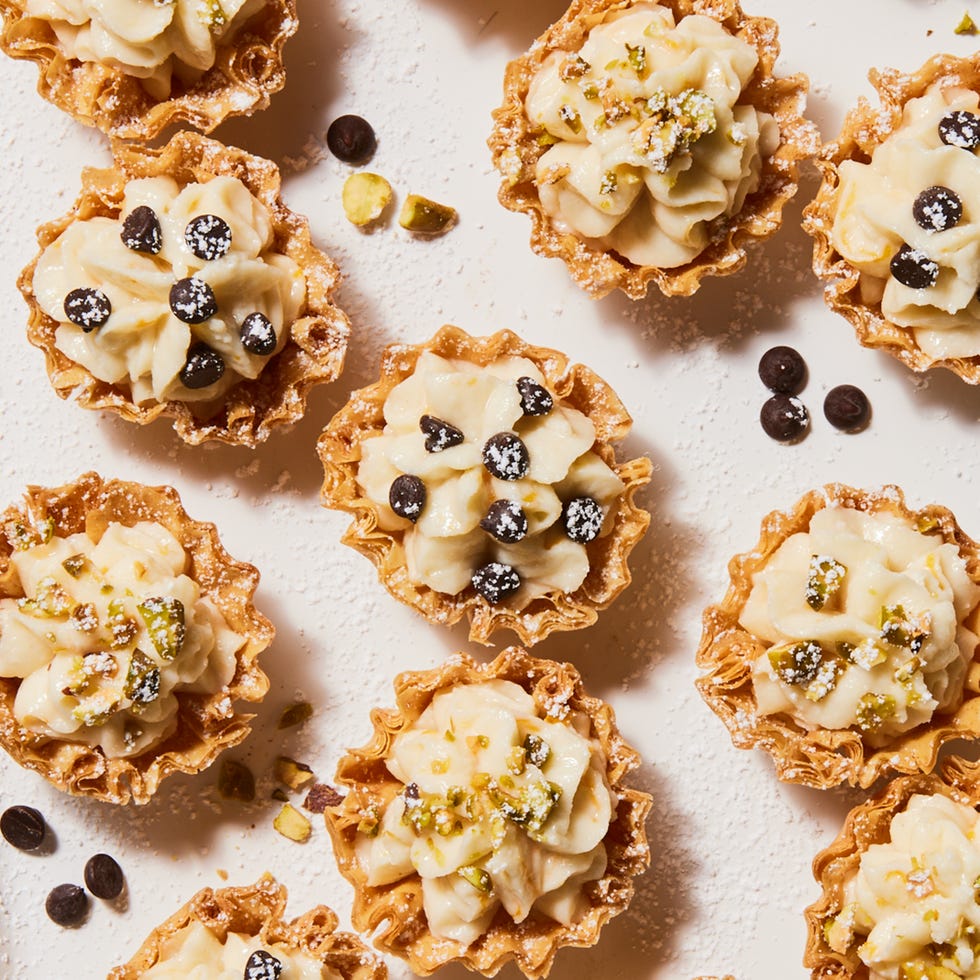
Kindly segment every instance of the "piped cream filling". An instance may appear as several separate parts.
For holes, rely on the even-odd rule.
[[[356,844],[358,858],[372,886],[394,882],[414,873],[422,879],[423,903],[429,926],[434,935],[469,945],[485,932],[500,905],[515,922],[522,922],[533,910],[567,925],[577,920],[589,903],[582,886],[603,876],[607,861],[604,840],[618,804],[606,777],[607,759],[597,742],[589,736],[589,719],[577,711],[560,720],[540,715],[530,695],[512,681],[494,680],[437,693],[420,718],[395,737],[387,762],[388,769],[405,787],[381,813],[364,813]]]
[[[778,125],[772,116],[738,102],[759,61],[754,49],[710,17],[690,14],[675,25],[671,11],[654,3],[639,3],[611,13],[592,29],[579,53],[553,52],[533,77],[526,103],[527,116],[553,144],[538,160],[536,176],[541,204],[559,228],[621,254],[635,264],[672,268],[694,259],[709,243],[712,221],[738,213],[747,195],[758,189],[763,160],[779,147]]]
[[[231,39],[248,19],[263,8],[266,0],[26,0],[27,15],[49,22],[66,57],[85,62],[95,62],[137,77],[150,95],[161,102],[170,97],[174,75],[186,88],[215,64],[217,44]]]
[[[905,810],[892,819],[889,842],[871,845],[861,856],[858,871],[845,883],[843,911],[827,925],[827,939],[833,949],[844,954],[856,942],[858,955],[870,970],[869,980],[980,980],[980,846],[977,839],[980,817],[974,809],[939,795],[912,795]]]
[[[980,588],[971,579],[956,546],[928,533],[921,533],[898,516],[883,512],[867,513],[843,507],[827,507],[814,514],[808,530],[790,536],[753,580],[753,586],[740,617],[741,626],[771,646],[754,663],[753,678],[759,714],[787,713],[805,727],[832,729],[857,727],[871,744],[929,721],[933,714],[953,711],[961,701],[966,671],[978,642],[971,623],[980,597]]]
[[[343,980],[338,972],[324,966],[308,954],[289,950],[277,944],[267,945],[262,943],[258,937],[229,932],[223,942],[200,922],[193,921],[162,942],[160,956],[156,964],[141,974],[143,980],[242,980],[249,957],[257,950],[264,950],[272,954],[280,963],[282,980]]]
[[[306,298],[305,274],[293,260],[274,250],[272,219],[267,208],[236,178],[220,176],[203,183],[180,184],[166,176],[132,180],[127,184],[119,218],[98,217],[74,222],[43,251],[35,270],[33,285],[41,309],[59,323],[55,336],[58,349],[102,381],[129,389],[135,404],[173,400],[196,403],[216,400],[238,381],[257,378],[273,354],[281,350]],[[170,306],[170,291],[176,280],[194,276],[212,287],[218,313],[193,326],[176,317]],[[226,222],[231,232],[231,247],[223,257],[208,261],[194,254],[185,241],[185,228],[194,218],[213,214]],[[66,318],[65,297],[80,286],[101,290],[111,303],[112,312],[104,325],[87,332]],[[163,246],[156,255],[129,249],[121,239],[123,222],[138,206],[150,206],[160,220]],[[192,345],[202,341],[220,354],[225,366],[219,381],[202,388],[186,388],[180,377]],[[243,347],[240,334],[243,321],[256,311],[268,319],[276,332],[276,347],[269,355],[251,354]]]
[[[883,316],[892,323],[911,328],[919,347],[934,359],[980,355],[980,300],[976,299],[980,278],[980,210],[975,204],[980,193],[980,159],[974,151],[943,143],[937,127],[944,116],[953,111],[979,112],[980,95],[972,91],[935,85],[922,97],[908,101],[899,127],[875,149],[870,162],[844,161],[840,166],[831,237],[835,249],[860,272],[861,299],[868,304],[880,303]],[[953,226],[939,232],[920,227],[913,214],[913,205],[920,192],[936,185],[954,190],[963,205],[963,217]],[[890,261],[905,243],[939,265],[938,279],[932,287],[910,288],[891,276]]]
[[[131,527],[111,523],[96,543],[86,533],[52,537],[45,543],[13,552],[11,559],[25,597],[0,599],[0,677],[22,678],[14,702],[14,717],[23,728],[47,736],[100,747],[109,758],[134,756],[166,738],[177,724],[178,693],[213,694],[231,682],[243,638],[230,629],[220,611],[187,574],[188,558],[179,541],[165,528],[154,522],[141,522]]]
[[[382,434],[364,442],[357,480],[367,496],[377,505],[379,526],[387,530],[402,530],[409,579],[455,596],[469,585],[474,570],[488,560],[504,563],[518,570],[522,583],[512,602],[521,607],[540,595],[555,591],[572,592],[581,585],[589,571],[587,547],[568,538],[561,525],[563,501],[589,495],[602,506],[602,535],[613,530],[614,504],[625,488],[613,470],[592,451],[596,429],[583,413],[558,403],[544,416],[524,416],[516,380],[527,376],[544,386],[543,374],[525,358],[504,357],[485,367],[440,357],[426,350],[420,358],[414,374],[393,389],[384,407],[386,425]],[[527,447],[531,468],[522,480],[501,480],[488,473],[481,453],[488,438],[503,431],[515,432]],[[494,500],[516,501],[526,513],[529,531],[521,541],[502,543],[479,526]],[[396,477],[407,473],[420,477],[427,488],[427,503],[415,524],[395,513],[389,505],[389,490]],[[418,422],[427,413],[462,430],[464,442],[438,452],[428,452]]]

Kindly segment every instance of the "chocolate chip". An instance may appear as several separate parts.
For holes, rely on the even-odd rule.
[[[162,229],[157,215],[152,208],[146,205],[139,205],[123,220],[120,238],[125,246],[130,249],[138,252],[157,255],[162,247]]]
[[[41,844],[45,836],[46,824],[43,816],[37,809],[24,805],[16,805],[6,809],[0,817],[0,833],[7,842],[19,850],[36,850]]]
[[[945,115],[938,125],[939,136],[943,143],[947,145],[972,151],[980,145],[980,117],[970,112],[963,110],[956,110]]]
[[[484,445],[482,455],[485,468],[498,479],[510,481],[520,479],[528,473],[530,463],[527,448],[519,437],[511,432],[501,432],[492,436]]]
[[[240,329],[240,340],[245,350],[253,355],[264,356],[269,355],[275,350],[277,343],[275,328],[269,319],[260,312],[254,312],[245,317]]]
[[[914,248],[904,243],[891,260],[890,265],[891,274],[899,283],[913,289],[927,288],[935,285],[938,278],[939,265],[920,250]]]
[[[355,164],[366,162],[375,152],[377,145],[376,135],[370,124],[360,116],[348,114],[339,117],[330,124],[326,136],[328,148],[337,158],[346,163]]]
[[[963,214],[963,207],[959,197],[952,189],[939,185],[926,188],[917,196],[913,204],[913,216],[918,225],[927,231],[940,232],[953,227],[959,222]]]
[[[477,593],[489,602],[495,604],[517,591],[520,586],[520,577],[513,567],[503,563],[492,561],[480,567],[473,573],[471,581]]]
[[[77,885],[65,883],[57,886],[50,891],[45,902],[45,909],[49,918],[55,923],[64,927],[74,927],[80,925],[86,917],[89,909],[89,899],[84,889]]]
[[[278,980],[282,973],[283,968],[280,960],[267,951],[263,950],[256,950],[250,956],[245,966],[242,980]]]
[[[118,863],[109,854],[99,853],[92,856],[87,862],[84,869],[84,879],[86,887],[95,897],[105,900],[113,900],[121,894],[124,886],[124,878],[122,870]]]
[[[524,376],[517,379],[516,385],[521,396],[521,404],[524,415],[529,416],[539,416],[547,414],[552,410],[554,402],[550,393],[542,386],[529,377]]]
[[[231,227],[220,217],[211,213],[194,217],[186,226],[184,232],[185,243],[194,255],[203,260],[210,261],[221,258],[230,250],[232,242]]]
[[[302,805],[304,809],[317,814],[322,814],[327,808],[336,806],[343,802],[344,797],[331,785],[316,782],[310,789]]]
[[[764,385],[772,391],[787,394],[795,394],[802,388],[806,375],[806,365],[801,355],[792,347],[781,345],[772,348],[765,352],[760,360],[758,367],[759,376]]]
[[[603,520],[602,508],[596,500],[587,496],[570,499],[563,505],[562,520],[567,536],[575,543],[586,544],[597,538],[602,528]]]
[[[389,491],[389,503],[393,511],[400,516],[409,520],[414,524],[419,518],[424,508],[427,494],[425,485],[419,477],[406,474],[398,477],[392,482]]]
[[[64,299],[64,312],[69,321],[81,327],[83,331],[87,333],[103,325],[108,319],[111,313],[111,304],[107,296],[99,289],[88,287],[80,287],[70,291]]]
[[[852,385],[845,384],[834,387],[827,393],[824,403],[824,414],[829,423],[839,429],[846,431],[856,431],[865,427],[870,419],[870,405],[866,395],[862,390]]]
[[[809,424],[809,415],[807,409],[799,399],[784,393],[773,394],[763,405],[760,414],[760,422],[767,435],[780,442],[790,442],[795,441],[803,436]]]
[[[504,499],[498,499],[491,504],[485,516],[480,522],[481,527],[499,541],[507,543],[516,543],[525,537],[528,531],[528,519],[522,507],[515,501]]]
[[[210,285],[203,280],[196,277],[186,277],[175,282],[169,291],[169,302],[171,310],[180,321],[193,325],[202,323],[217,312],[216,298]]]
[[[186,362],[179,374],[180,382],[189,389],[201,389],[216,383],[223,375],[225,368],[225,363],[220,353],[202,341],[191,346],[188,352]]]
[[[420,417],[419,426],[422,433],[426,435],[424,446],[425,450],[430,453],[437,453],[461,444],[464,440],[464,435],[462,431],[449,423],[434,416],[426,414]]]

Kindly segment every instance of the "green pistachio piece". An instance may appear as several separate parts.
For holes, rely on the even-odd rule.
[[[279,730],[296,726],[305,722],[311,718],[314,712],[313,706],[307,702],[297,702],[285,708],[281,714],[277,726]]]
[[[83,554],[79,553],[68,557],[61,562],[62,566],[68,574],[75,578],[79,578],[88,564],[88,560]]]
[[[223,760],[219,771],[218,782],[218,789],[221,796],[225,799],[232,799],[247,802],[254,800],[255,794],[255,784],[254,777],[250,769],[243,763],[232,760]]]
[[[542,780],[525,785],[516,795],[510,795],[502,791],[500,787],[491,787],[491,800],[503,815],[523,828],[531,836],[539,833],[561,797],[561,788],[555,784]]]
[[[67,619],[75,604],[71,597],[54,578],[45,577],[38,584],[36,594],[32,597],[27,597],[16,600],[18,609],[28,615],[38,618]]]
[[[132,653],[123,692],[133,702],[134,706],[144,706],[158,699],[160,687],[160,670],[150,658],[137,648]]]
[[[614,193],[618,187],[618,179],[615,170],[609,170],[604,173],[600,182],[600,186],[599,190],[600,194],[607,195]]]
[[[307,765],[285,756],[278,756],[274,764],[274,771],[277,779],[293,790],[297,790],[314,780],[313,770]]]
[[[568,104],[562,104],[559,109],[558,113],[559,117],[569,128],[576,135],[582,132],[582,123],[581,116],[574,107]]]
[[[844,584],[847,568],[831,556],[823,555],[814,555],[810,558],[805,596],[808,605],[815,611],[821,611],[827,603],[838,596]]]
[[[380,815],[377,806],[372,806],[361,812],[361,818],[357,826],[357,831],[367,836],[372,838],[378,835],[380,828]]]
[[[479,891],[486,894],[490,894],[492,890],[492,880],[490,874],[484,869],[472,865],[468,865],[457,868],[457,874]]]
[[[137,605],[137,609],[146,627],[157,654],[164,660],[174,660],[179,654],[186,635],[185,615],[183,603],[175,597],[148,597]]]
[[[98,629],[99,625],[98,611],[95,605],[91,603],[83,603],[77,605],[73,608],[69,618],[69,624],[75,629],[81,632],[90,633]]]
[[[846,668],[843,662],[833,657],[827,657],[822,662],[815,676],[805,687],[804,696],[812,702],[819,702],[836,688],[840,678]]]
[[[803,686],[814,680],[824,659],[824,652],[819,643],[813,640],[803,641],[775,646],[769,649],[768,656],[771,665],[780,680],[787,684]]]
[[[111,646],[115,649],[123,648],[132,643],[138,632],[138,627],[135,621],[126,614],[124,602],[120,599],[115,599],[108,602],[108,623],[112,637]]]
[[[544,132],[537,136],[536,141],[538,146],[545,147],[554,145],[561,141],[559,138],[547,132]]]
[[[892,696],[876,693],[867,693],[860,698],[856,711],[856,721],[859,728],[863,731],[873,733],[879,730],[883,724],[895,715],[896,709],[896,702]]]
[[[526,765],[526,753],[522,746],[513,746],[507,757],[506,763],[508,771],[515,775],[521,775],[525,771]]]
[[[631,45],[626,42],[627,58],[627,62],[632,70],[641,78],[645,77],[647,73],[647,56],[645,47],[642,45]]]
[[[935,964],[928,964],[909,962],[900,965],[898,974],[899,980],[961,980],[961,975],[941,965]]]
[[[416,194],[411,194],[406,197],[399,218],[400,226],[412,232],[433,236],[445,233],[457,222],[457,211],[450,206],[441,204]]]
[[[221,5],[220,0],[199,0],[196,10],[201,23],[209,27],[212,32],[219,33],[225,25],[227,21],[227,17]]]
[[[391,185],[383,176],[365,171],[351,174],[345,182],[342,193],[342,203],[345,215],[355,226],[364,227],[378,220],[392,200],[393,192]]]
[[[579,54],[575,53],[570,55],[564,59],[559,67],[559,76],[561,80],[567,82],[579,78],[591,70],[590,64]]]
[[[957,25],[954,29],[954,33],[958,35],[974,35],[978,33],[978,29],[976,24],[968,12],[965,12]]]
[[[909,648],[913,653],[917,653],[921,648],[927,636],[916,621],[910,618],[901,603],[882,607],[880,614],[880,634],[882,639],[890,645]]]
[[[303,843],[309,838],[312,828],[310,821],[290,804],[286,803],[273,821],[273,826],[276,831],[286,838],[298,843]]]
[[[599,99],[600,95],[599,90],[596,84],[592,82],[589,82],[581,86],[583,97],[588,100],[593,101]]]
[[[79,706],[73,709],[72,716],[75,720],[79,721],[86,727],[96,727],[103,724],[111,718],[115,710],[115,702],[110,706],[102,709],[86,706]]]
[[[525,736],[523,747],[526,753],[528,761],[539,768],[542,768],[547,762],[551,754],[550,746],[541,737],[534,733],[529,733]]]

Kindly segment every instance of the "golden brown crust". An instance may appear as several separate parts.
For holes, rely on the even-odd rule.
[[[980,384],[980,356],[934,359],[919,347],[912,329],[891,323],[882,314],[880,303],[868,304],[860,296],[860,272],[837,251],[831,240],[839,181],[839,165],[848,160],[868,164],[875,149],[899,128],[906,103],[925,94],[934,83],[964,87],[980,92],[980,53],[969,58],[958,58],[948,55],[936,55],[915,73],[906,76],[893,69],[871,70],[868,78],[879,96],[880,108],[862,98],[846,117],[840,134],[834,142],[825,145],[816,161],[823,178],[816,197],[804,210],[803,228],[814,238],[813,266],[815,273],[827,283],[823,294],[829,307],[850,321],[862,346],[886,351],[916,372],[935,367],[948,368],[970,384]]]
[[[162,742],[131,758],[108,758],[99,747],[47,737],[21,728],[12,709],[21,680],[0,677],[0,744],[19,764],[41,775],[63,791],[115,803],[147,803],[164,777],[176,772],[197,773],[209,766],[223,750],[239,743],[249,734],[252,715],[236,712],[234,701],[261,701],[270,683],[257,662],[258,655],[271,643],[276,630],[255,608],[252,599],[260,574],[252,565],[234,560],[222,547],[214,524],[192,520],[185,512],[175,489],[102,478],[91,471],[69,485],[53,488],[28,486],[22,506],[9,506],[0,517],[0,599],[25,595],[10,560],[18,539],[17,523],[39,541],[49,521],[55,534],[63,536],[86,531],[97,534],[112,522],[130,526],[140,521],[155,521],[168,529],[182,545],[189,558],[188,573],[218,608],[230,628],[244,638],[233,678],[227,686],[209,695],[177,692],[178,720],[175,732]]]
[[[260,937],[264,946],[278,945],[288,948],[290,952],[309,955],[348,980],[386,980],[387,968],[353,933],[337,932],[337,916],[330,908],[321,905],[288,922],[284,918],[287,901],[287,889],[266,872],[254,885],[217,889],[205,888],[196,893],[182,908],[154,930],[130,960],[110,972],[107,980],[137,980],[158,961],[163,943],[194,921],[200,922],[223,942],[229,933]]]
[[[215,64],[188,88],[174,74],[172,95],[162,102],[150,96],[138,78],[116,67],[67,57],[48,21],[27,15],[25,0],[0,0],[0,16],[3,20],[0,47],[9,57],[31,60],[39,67],[38,93],[83,124],[94,126],[115,138],[150,141],[173,124],[185,124],[208,133],[226,118],[250,114],[268,106],[271,95],[283,88],[285,77],[282,56],[283,45],[298,27],[295,0],[270,0],[235,33],[217,46]]]
[[[387,590],[434,623],[453,624],[465,614],[470,617],[470,639],[485,644],[497,629],[510,628],[525,645],[533,645],[553,631],[588,627],[630,582],[628,555],[649,525],[650,515],[632,502],[635,491],[649,481],[652,470],[650,460],[643,457],[617,464],[610,442],[624,438],[633,422],[613,390],[585,366],[570,363],[559,351],[529,345],[507,330],[485,338],[473,338],[457,327],[446,325],[428,343],[420,345],[392,345],[383,352],[379,382],[355,392],[322,433],[317,448],[326,473],[321,494],[324,505],[349,512],[355,518],[341,540],[373,561]],[[590,571],[582,585],[573,593],[556,592],[537,598],[521,610],[490,604],[470,587],[454,597],[408,580],[402,534],[378,528],[376,504],[364,497],[356,478],[363,442],[381,433],[384,427],[383,405],[392,389],[412,374],[424,350],[484,366],[503,356],[527,357],[542,371],[548,387],[562,402],[586,414],[596,427],[596,443],[593,449],[616,473],[626,487],[618,502],[613,532],[588,544]]]
[[[844,909],[844,886],[857,872],[862,856],[870,846],[889,842],[892,819],[905,808],[913,795],[941,795],[971,807],[980,806],[980,766],[955,758],[946,758],[941,764],[941,775],[900,776],[884,786],[874,797],[851,810],[839,835],[831,845],[816,856],[813,862],[813,876],[822,889],[821,897],[805,910],[808,935],[803,964],[812,970],[811,980],[868,980],[869,971],[859,958],[854,947],[841,954],[830,947],[824,928]]]
[[[159,150],[121,143],[114,145],[115,167],[110,169],[84,168],[81,193],[69,213],[38,228],[39,254],[22,272],[17,283],[30,308],[28,340],[45,353],[47,371],[53,387],[62,398],[70,397],[84,407],[113,411],[129,421],[147,425],[159,417],[172,418],[175,430],[185,442],[196,445],[208,440],[255,447],[276,428],[294,423],[303,415],[309,390],[316,384],[334,380],[343,368],[350,322],[330,298],[339,281],[339,271],[331,259],[313,245],[307,220],[289,210],[280,199],[279,169],[269,161],[190,132],[180,132]],[[290,325],[290,338],[255,380],[243,379],[226,393],[219,405],[174,401],[134,404],[128,386],[102,382],[55,347],[55,330],[59,324],[42,310],[33,289],[34,272],[42,252],[74,222],[100,216],[119,217],[126,183],[131,179],[167,175],[182,185],[193,182],[203,183],[218,175],[238,178],[269,211],[273,226],[273,248],[296,262],[306,278],[307,296],[301,315]]]
[[[798,163],[817,152],[817,130],[802,114],[809,83],[804,74],[777,78],[772,73],[779,51],[777,23],[769,18],[746,16],[737,0],[659,0],[659,5],[672,10],[676,20],[693,13],[710,16],[754,48],[759,56],[759,65],[739,101],[771,114],[779,125],[780,143],[776,152],[764,161],[760,188],[748,197],[738,215],[719,221],[711,236],[711,243],[693,261],[673,269],[634,265],[623,257],[557,229],[541,204],[535,183],[537,161],[546,150],[525,113],[525,102],[532,78],[552,51],[579,51],[589,31],[609,12],[631,6],[633,0],[573,0],[564,16],[539,38],[527,53],[509,64],[505,74],[503,104],[493,112],[495,126],[488,141],[495,165],[504,177],[498,197],[506,208],[527,213],[532,221],[531,248],[538,254],[564,260],[577,284],[598,299],[618,287],[634,300],[642,298],[653,281],[665,296],[694,294],[705,276],[732,274],[746,263],[745,245],[770,237],[781,225],[783,206],[797,191]]]
[[[840,506],[873,513],[882,511],[904,517],[915,527],[926,527],[957,547],[971,579],[980,584],[980,545],[963,532],[951,511],[935,504],[911,511],[898,487],[888,485],[875,492],[859,490],[838,483],[808,493],[789,511],[773,511],[762,522],[760,540],[751,551],[734,556],[729,563],[730,584],[722,603],[706,608],[696,664],[706,672],[695,682],[704,699],[728,727],[734,744],[741,749],[758,746],[771,753],[780,779],[825,789],[846,782],[866,789],[882,774],[930,772],[934,767],[941,744],[951,739],[980,737],[980,665],[975,659],[968,671],[963,701],[952,714],[934,717],[930,722],[895,737],[877,749],[865,744],[858,730],[805,729],[788,715],[758,715],[752,676],[752,666],[768,645],[739,624],[739,618],[752,588],[752,580],[789,536],[807,529],[815,512],[829,506]]]
[[[637,753],[619,734],[611,706],[585,693],[578,673],[572,665],[535,658],[519,647],[508,647],[489,664],[483,665],[460,653],[437,669],[402,673],[395,679],[396,709],[371,711],[374,736],[365,747],[348,751],[338,764],[337,782],[349,788],[345,801],[324,812],[340,871],[355,888],[352,923],[360,931],[375,934],[376,947],[406,959],[414,973],[425,976],[447,963],[458,962],[486,976],[493,976],[511,959],[530,980],[547,976],[557,951],[564,946],[594,946],[604,923],[627,908],[634,893],[633,878],[648,867],[651,855],[643,823],[652,803],[649,794],[623,786],[623,778],[641,762]],[[533,914],[517,925],[501,908],[486,932],[469,947],[431,935],[422,906],[421,878],[415,875],[384,886],[369,886],[353,852],[360,813],[366,806],[387,804],[400,786],[384,765],[394,737],[418,718],[438,691],[492,679],[510,680],[531,694],[543,713],[560,714],[564,707],[581,712],[591,720],[590,736],[598,741],[607,759],[607,778],[620,803],[605,840],[609,865],[602,879],[584,886],[591,905],[581,920],[569,926]]]

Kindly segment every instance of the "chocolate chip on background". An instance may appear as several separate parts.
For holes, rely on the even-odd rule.
[[[255,950],[250,956],[244,968],[243,980],[278,980],[282,973],[283,968],[280,960],[266,950]]]
[[[780,442],[790,442],[795,441],[803,436],[809,424],[809,414],[804,404],[796,397],[783,393],[776,393],[764,403],[760,412],[760,422],[767,435]]]
[[[462,444],[465,436],[461,430],[447,422],[432,415],[424,414],[419,421],[419,427],[421,432],[426,435],[424,446],[425,450],[430,453],[437,453],[449,448]]]
[[[220,353],[203,342],[196,342],[188,351],[187,358],[184,366],[179,373],[179,377],[182,384],[189,389],[199,389],[207,387],[217,382],[223,375],[225,368],[225,363]]]
[[[158,216],[151,207],[144,205],[138,205],[123,221],[120,237],[125,246],[134,251],[156,255],[162,250],[162,231]]]
[[[122,892],[124,885],[124,877],[121,867],[110,855],[103,853],[97,853],[87,860],[84,870],[84,879],[86,887],[97,899],[110,900],[117,898]]]
[[[41,844],[45,836],[46,824],[43,816],[37,809],[24,805],[15,805],[6,809],[0,817],[0,833],[7,842],[19,850],[36,850]]]
[[[794,348],[784,345],[780,345],[767,350],[759,361],[758,372],[760,379],[767,388],[774,392],[789,394],[797,394],[803,385],[807,374],[805,360]]]
[[[521,584],[519,575],[512,566],[500,562],[492,561],[477,569],[473,574],[471,580],[476,592],[489,602],[495,604],[517,591]]]
[[[913,289],[929,288],[935,284],[938,278],[939,268],[937,263],[920,250],[912,247],[904,243],[890,261],[890,270],[892,275],[899,283]]]
[[[351,164],[365,163],[375,152],[377,145],[376,135],[370,124],[359,115],[347,114],[339,117],[332,122],[328,128],[326,136],[327,146],[334,155],[343,162]]]
[[[529,377],[523,376],[517,379],[516,385],[521,396],[521,404],[524,415],[529,416],[541,416],[547,414],[552,410],[554,402],[550,393],[541,385]]]
[[[264,356],[269,355],[275,350],[277,343],[275,328],[269,319],[260,312],[256,311],[245,317],[240,328],[240,340],[245,350],[253,355]]]
[[[82,886],[66,883],[57,886],[50,891],[45,902],[45,909],[48,916],[53,922],[64,927],[72,927],[80,925],[86,917],[89,909],[89,898]]]
[[[320,814],[324,812],[326,808],[336,806],[343,802],[344,798],[332,785],[316,782],[311,788],[302,804],[303,808],[313,813]]]
[[[425,505],[427,494],[424,482],[417,475],[403,474],[396,478],[392,483],[389,490],[389,505],[396,514],[415,523],[421,515]]]
[[[194,218],[185,226],[184,237],[186,245],[196,257],[206,261],[211,261],[221,258],[230,250],[232,242],[232,232],[230,226],[219,216],[205,213]]]
[[[836,428],[846,431],[856,431],[864,428],[870,419],[870,404],[864,392],[856,386],[845,384],[834,387],[827,393],[824,403],[824,414],[828,422]]]
[[[947,145],[971,151],[975,150],[980,144],[980,117],[973,113],[963,110],[957,110],[949,113],[940,120],[938,127],[939,136],[943,143]]]
[[[499,479],[510,481],[521,479],[527,474],[530,464],[528,451],[520,437],[511,432],[500,432],[490,437],[483,447],[482,456],[485,467],[491,474]]]
[[[217,301],[211,286],[202,279],[193,276],[180,279],[174,283],[169,292],[169,305],[175,316],[183,322],[193,325],[202,323],[217,312]]]
[[[523,539],[528,531],[528,519],[522,507],[515,501],[504,499],[498,499],[491,504],[486,514],[480,521],[480,527],[499,541],[506,543],[515,543]]]
[[[86,333],[104,325],[111,313],[111,304],[108,298],[101,290],[90,287],[78,287],[67,294],[64,301],[64,312],[69,321],[79,326]]]
[[[946,186],[934,185],[922,191],[916,198],[913,204],[913,216],[918,225],[927,231],[938,232],[947,230],[959,223],[963,214],[962,202],[956,192]]]
[[[595,499],[587,496],[570,499],[563,505],[562,520],[567,536],[575,543],[586,544],[597,538],[602,528],[603,518],[602,508]]]

